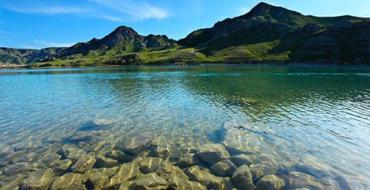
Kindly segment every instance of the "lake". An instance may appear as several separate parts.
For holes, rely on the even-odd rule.
[[[303,188],[320,189],[370,189],[370,68],[365,66],[255,65],[199,65],[195,66],[144,66],[48,69],[0,69],[0,187],[12,189],[18,187],[38,187],[56,189],[68,188],[67,184],[84,189],[113,189],[145,186],[147,181],[155,182],[151,188],[160,187],[177,189],[181,187],[227,189],[243,184],[234,177],[239,165],[248,165],[254,186],[273,174],[274,184],[287,189]]]

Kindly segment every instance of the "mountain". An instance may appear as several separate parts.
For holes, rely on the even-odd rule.
[[[39,50],[33,49],[25,49],[5,48],[0,48],[0,63],[13,64],[19,65],[20,64],[29,64],[35,62],[39,62],[49,58],[54,55],[56,55],[60,53],[64,48],[47,48]]]
[[[78,43],[68,48],[50,48],[39,50],[23,50],[4,48],[0,49],[0,63],[31,64],[41,66],[68,66],[118,64],[139,64],[184,63],[192,62],[211,63],[219,62],[226,63],[270,62],[341,63],[347,63],[370,64],[370,19],[350,16],[326,17],[307,16],[295,11],[265,3],[259,3],[246,14],[233,18],[229,18],[216,23],[213,27],[196,30],[177,42],[163,35],[152,35],[144,36],[139,34],[130,27],[121,26],[101,39],[93,39],[87,42]]]
[[[369,56],[370,50],[369,36],[370,26],[370,19],[366,18],[359,18],[350,16],[330,17],[325,17],[305,16],[297,12],[264,3],[260,3],[248,13],[244,15],[216,23],[212,28],[201,29],[193,32],[183,39],[179,40],[180,45],[191,47],[195,47],[208,56],[214,57],[221,60],[258,61],[269,61],[330,62],[339,63],[352,62],[364,63],[370,62]]]
[[[171,48],[176,46],[176,42],[170,39],[164,35],[151,35],[145,36],[139,35],[136,31],[129,27],[124,26],[120,26],[111,33],[101,39],[97,39],[95,38],[85,43],[78,43],[71,47],[65,49],[56,57],[72,56],[70,55],[80,54],[85,55],[92,51],[97,51],[101,53],[112,50],[118,50],[122,52],[136,52],[141,51],[146,49],[157,50]]]

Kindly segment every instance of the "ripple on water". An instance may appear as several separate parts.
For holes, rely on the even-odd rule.
[[[361,73],[331,72],[327,70],[311,72],[309,68],[288,68],[284,70],[271,68],[259,69],[247,67],[230,68],[226,67],[205,68],[201,66],[185,68],[131,68],[134,70],[116,69],[84,69],[13,71],[0,74],[0,187],[12,189],[18,187],[59,189],[68,182],[75,187],[87,188],[164,187],[191,187],[199,189],[212,188],[232,188],[240,178],[250,180],[252,186],[262,186],[270,180],[289,189],[303,187],[327,189],[365,189],[369,186],[370,124],[370,80],[361,68]],[[229,154],[225,158],[230,160],[210,164],[198,158],[199,150],[204,151],[204,145],[223,148],[208,148],[209,155]],[[249,166],[239,169],[231,169],[242,164]]]

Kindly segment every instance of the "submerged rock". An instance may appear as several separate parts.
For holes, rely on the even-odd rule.
[[[106,183],[104,188],[111,189],[118,188],[122,182],[127,182],[133,178],[140,174],[139,165],[138,160],[134,160],[133,162],[127,163],[122,164],[117,172],[117,173],[112,176],[107,184]]]
[[[105,157],[101,155],[97,155],[99,156],[96,156],[96,160],[95,165],[96,168],[108,168],[113,167],[118,165],[118,161],[110,158]]]
[[[71,168],[72,173],[73,172],[80,173],[84,173],[91,169],[94,165],[96,161],[95,157],[90,155],[84,155],[86,156],[82,156]]]
[[[63,145],[62,149],[58,152],[64,157],[70,159],[74,161],[78,160],[81,156],[82,157],[86,155],[86,152],[83,150],[78,148],[73,145],[69,144],[65,144],[67,145]]]
[[[273,167],[260,164],[253,164],[249,166],[250,170],[253,175],[253,180],[257,180],[263,176],[277,173],[277,168],[273,168]]]
[[[246,154],[241,154],[239,155],[235,155],[231,157],[231,161],[237,166],[240,167],[238,166],[245,165],[249,165],[247,166],[251,165],[252,161],[251,156],[245,155]]]
[[[94,189],[103,189],[105,184],[108,183],[109,179],[109,176],[108,176],[103,173],[96,170],[91,170],[87,172],[85,176],[86,176],[87,180],[87,184],[88,184],[92,185]]]
[[[132,181],[129,186],[130,188],[128,189],[141,190],[150,190],[155,189],[160,190],[164,190],[168,188],[169,184],[166,180],[162,178],[155,173],[149,173],[147,174],[142,174],[135,177]]]
[[[231,179],[235,187],[236,187],[241,190],[247,190],[254,189],[254,186],[252,178],[252,174],[248,166],[247,165],[243,165],[239,167],[233,175]]]
[[[24,176],[19,174],[18,174],[14,176],[12,176],[4,183],[0,183],[1,184],[0,189],[3,190],[17,190],[19,189],[19,185],[21,184],[24,179]]]
[[[324,189],[324,186],[316,179],[312,176],[304,173],[298,172],[291,172],[288,177],[287,184],[288,188],[293,189],[303,188],[314,189]]]
[[[112,150],[105,153],[105,155],[106,157],[116,160],[121,163],[132,162],[130,161],[134,160],[134,157],[126,154],[123,152],[119,150]]]
[[[45,170],[40,170],[30,173],[29,177],[23,181],[20,187],[21,190],[47,190],[53,181],[54,173],[52,169],[47,169]]]
[[[80,174],[72,173],[68,173],[58,178],[53,182],[53,183],[50,189],[51,190],[71,190],[69,189],[78,190],[86,190],[86,188],[84,184],[87,180],[84,175]]]
[[[278,177],[274,175],[268,175],[263,177],[257,182],[256,189],[259,190],[279,190],[283,189],[285,184],[283,180]]]
[[[103,130],[109,127],[113,122],[110,120],[102,119],[98,119],[93,121],[92,121],[82,124],[78,130],[81,131],[92,131]]]
[[[58,160],[58,161],[53,163],[50,167],[53,168],[56,173],[59,174],[65,173],[72,165],[74,163],[69,159],[66,159],[62,160]]]
[[[231,176],[235,171],[237,169],[235,165],[229,160],[222,160],[212,165],[210,169],[211,169],[212,173],[218,176],[223,176],[221,177],[227,176]]]
[[[223,185],[223,179],[219,177],[217,177],[213,175],[206,170],[202,170],[199,166],[192,166],[194,167],[187,168],[185,169],[185,173],[189,176],[190,180],[199,182],[200,183],[206,186],[207,188],[212,189],[222,189]]]
[[[211,165],[221,160],[228,159],[231,157],[224,147],[220,144],[207,144],[199,147],[199,150],[198,155],[201,160],[206,163],[210,165]]]
[[[66,139],[66,142],[73,143],[80,143],[93,142],[99,140],[102,135],[103,134],[98,131],[78,131],[78,132],[71,136]]]
[[[192,166],[200,164],[200,160],[198,156],[195,154],[192,153],[185,155],[182,157],[181,156],[177,162],[177,166],[178,165],[183,168]]]
[[[125,152],[132,155],[136,155],[146,150],[155,150],[157,146],[153,143],[154,138],[151,134],[143,133],[141,134],[129,139],[128,141],[124,143],[122,148],[124,152]]]
[[[142,159],[139,164],[140,168],[140,171],[145,174],[145,173],[149,173],[154,172],[160,167],[163,167],[164,164],[162,163],[164,162],[161,158],[155,157],[147,157]]]
[[[14,153],[14,150],[11,146],[3,144],[0,144],[0,158],[3,158],[7,156],[12,153]]]
[[[31,165],[29,163],[25,162],[19,162],[8,166],[3,169],[3,173],[8,176],[12,176],[18,174],[22,174],[28,171],[31,171],[32,169]]]

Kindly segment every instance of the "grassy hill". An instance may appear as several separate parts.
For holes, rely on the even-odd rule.
[[[102,39],[95,39],[66,48],[50,48],[39,50],[23,50],[4,48],[0,49],[0,63],[27,64],[34,66],[77,66],[110,65],[142,64],[203,63],[215,62],[230,63],[267,62],[307,62],[340,63],[345,64],[349,63],[366,64],[370,63],[370,19],[349,16],[329,17],[323,17],[307,16],[297,12],[264,3],[260,3],[247,14],[217,22],[213,27],[196,30],[183,39],[176,41],[162,35],[154,35],[142,36],[130,27],[120,26]]]

